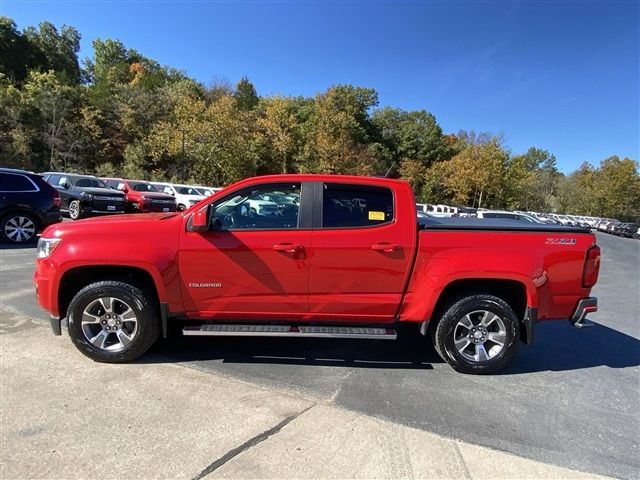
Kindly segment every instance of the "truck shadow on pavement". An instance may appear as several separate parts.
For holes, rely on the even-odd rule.
[[[405,334],[399,341],[387,341],[328,339],[310,339],[306,340],[277,338],[217,337],[202,338],[182,337],[177,333],[167,339],[162,339],[139,361],[145,363],[155,363],[159,361],[182,362],[219,361],[223,363],[238,364],[300,365],[360,368],[411,369],[433,369],[435,365],[444,363],[428,340],[418,334]],[[521,345],[512,363],[496,374],[503,375],[513,375],[549,371],[569,371],[604,366],[617,369],[640,366],[640,340],[600,324],[587,329],[577,330],[567,322],[554,321],[537,325],[534,342],[531,346]]]
[[[564,321],[549,321],[537,325],[533,344],[528,346],[522,345],[511,364],[497,374],[510,375],[544,371],[564,371],[584,369],[602,366],[617,369],[640,366],[640,340],[631,336],[601,324],[595,323],[591,328],[577,329]]]
[[[164,360],[177,362],[222,361],[222,363],[245,364],[298,365],[332,367],[406,369],[433,369],[432,364],[443,362],[431,347],[413,339],[395,341],[383,340],[309,339],[303,340],[292,338],[263,338],[229,337],[189,338],[177,336],[159,341],[141,361],[154,363],[153,357],[160,357]]]

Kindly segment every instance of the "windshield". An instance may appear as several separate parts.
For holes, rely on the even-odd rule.
[[[79,187],[102,188],[109,188],[103,181],[97,178],[86,177],[74,178],[70,178],[73,185]]]
[[[195,189],[191,187],[177,187],[179,186],[175,187],[178,193],[184,195],[190,195],[201,196],[200,192],[199,192]]]
[[[148,183],[144,182],[129,182],[129,184],[132,190],[140,192],[157,192],[156,188],[152,185]]]

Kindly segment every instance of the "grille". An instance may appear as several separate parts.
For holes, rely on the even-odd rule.
[[[111,202],[124,202],[124,197],[118,196],[95,196],[93,197],[95,200],[99,200]]]

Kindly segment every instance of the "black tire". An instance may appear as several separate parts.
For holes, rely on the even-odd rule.
[[[487,374],[492,373],[502,368],[510,362],[516,352],[520,336],[519,331],[520,327],[518,319],[510,306],[500,298],[491,295],[479,294],[463,298],[450,305],[438,322],[433,336],[434,346],[439,355],[456,370],[462,373],[477,374]],[[505,343],[494,357],[483,360],[474,360],[464,356],[455,345],[456,326],[467,315],[480,311],[486,311],[498,316],[505,328]],[[468,339],[473,337],[470,330]],[[475,348],[472,342],[469,346]],[[463,350],[469,355],[469,350]],[[493,348],[496,344],[490,343]]]
[[[4,243],[19,244],[27,244],[33,242],[37,239],[37,234],[39,229],[39,225],[37,219],[33,215],[23,212],[18,211],[7,214],[0,221],[0,238]]]
[[[153,345],[160,333],[159,309],[152,295],[135,286],[119,281],[100,281],[87,286],[78,292],[71,302],[68,309],[68,316],[69,334],[74,345],[85,355],[93,360],[98,362],[117,363],[128,362],[142,355]],[[117,350],[109,350],[96,346],[88,339],[83,330],[81,319],[86,308],[102,297],[108,297],[115,298],[129,306],[135,314],[137,325],[137,329],[135,334],[128,344]],[[99,329],[103,328],[99,325],[95,325]],[[114,333],[115,339],[119,336]]]
[[[180,212],[185,210],[186,208],[186,206],[182,204],[178,204],[177,207],[177,211]]]
[[[75,199],[76,200],[72,200],[69,204],[68,213],[69,211],[69,217],[73,220],[78,220],[82,218],[82,208],[81,204],[79,200]]]

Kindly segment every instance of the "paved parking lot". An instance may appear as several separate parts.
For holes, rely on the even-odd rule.
[[[593,293],[600,299],[600,311],[590,317],[597,325],[581,332],[564,322],[539,325],[533,345],[522,348],[509,368],[497,375],[480,377],[457,374],[439,360],[431,347],[415,341],[389,342],[333,340],[297,341],[293,339],[221,339],[174,338],[160,342],[139,363],[143,369],[176,365],[187,366],[213,378],[227,377],[298,396],[349,412],[362,413],[396,425],[402,425],[572,469],[624,478],[638,478],[640,465],[640,242],[598,233],[598,241],[603,250],[603,263],[600,280]],[[0,311],[16,321],[3,322],[0,333],[25,335],[25,323],[48,322],[35,301],[31,281],[34,258],[34,248],[3,249],[0,253]],[[282,400],[281,417],[304,410],[304,402]],[[69,339],[50,336],[45,341],[68,345]],[[212,403],[211,415],[216,415],[216,408],[225,409]],[[241,470],[229,475],[243,476]],[[89,362],[78,356],[78,362]]]

